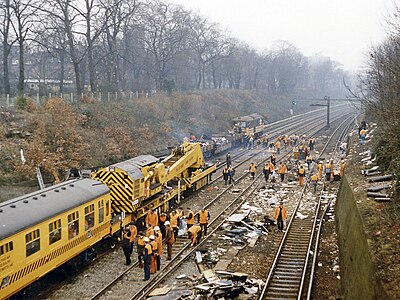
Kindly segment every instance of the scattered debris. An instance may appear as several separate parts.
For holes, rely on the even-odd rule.
[[[368,188],[368,192],[377,192],[383,189],[388,189],[392,188],[392,185],[390,184],[386,184],[384,185],[383,185],[371,187]]]
[[[369,182],[378,182],[385,181],[393,179],[393,174],[388,174],[390,175],[386,175],[374,177],[369,179]]]

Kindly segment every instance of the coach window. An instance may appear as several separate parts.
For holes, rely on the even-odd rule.
[[[110,213],[109,201],[107,199],[106,204],[106,215],[107,217]]]
[[[85,208],[85,230],[87,230],[93,227],[94,225],[94,204],[92,204],[86,207]]]
[[[61,219],[59,219],[51,223],[49,223],[49,243],[50,245],[60,240],[61,238]]]
[[[0,256],[9,252],[13,250],[13,242],[11,242],[13,241],[9,242],[0,246]]]
[[[78,211],[75,212],[68,215],[68,239],[71,239],[79,235],[79,215]]]
[[[25,235],[26,245],[26,255],[27,257],[35,253],[40,250],[40,233],[39,229],[37,229]]]
[[[104,200],[102,200],[98,202],[99,212],[99,224],[103,222],[104,220]]]

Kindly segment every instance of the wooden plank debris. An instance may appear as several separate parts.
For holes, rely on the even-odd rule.
[[[171,289],[171,287],[165,287],[161,288],[157,288],[152,291],[151,292],[149,295],[150,297],[157,296],[166,295]]]

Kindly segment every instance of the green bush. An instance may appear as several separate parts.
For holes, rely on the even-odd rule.
[[[26,109],[28,103],[28,99],[24,96],[17,96],[15,102],[15,106],[17,109],[24,110]]]

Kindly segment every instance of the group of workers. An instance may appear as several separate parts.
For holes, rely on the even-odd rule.
[[[189,207],[185,216],[182,206],[176,210],[172,210],[169,214],[163,213],[159,215],[155,209],[151,210],[147,215],[145,219],[146,230],[138,232],[138,225],[134,221],[123,227],[123,234],[122,247],[126,261],[126,265],[130,265],[135,242],[136,242],[139,267],[144,268],[144,280],[150,280],[150,274],[153,274],[160,270],[161,263],[163,239],[167,247],[167,260],[171,260],[172,256],[172,247],[178,236],[178,231],[182,220],[186,220],[188,237],[191,241],[192,246],[197,245],[200,241],[203,234],[207,236],[207,229],[210,218],[210,213],[204,207],[199,211],[197,216],[199,224],[195,224],[195,214]]]

